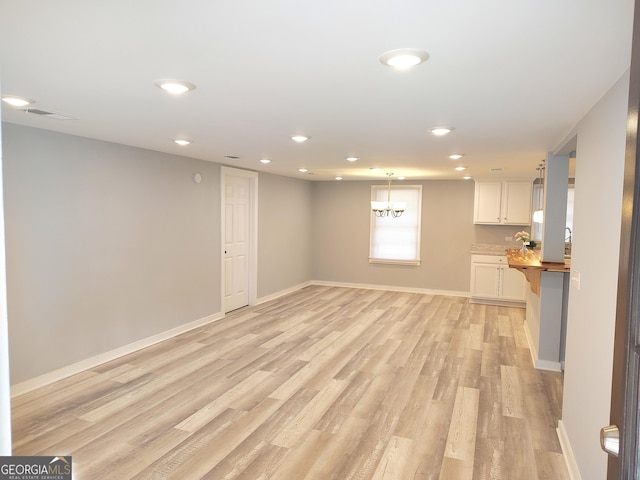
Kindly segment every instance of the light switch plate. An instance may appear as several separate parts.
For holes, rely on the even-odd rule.
[[[570,285],[577,290],[580,290],[580,273],[572,270],[571,272],[571,276]]]

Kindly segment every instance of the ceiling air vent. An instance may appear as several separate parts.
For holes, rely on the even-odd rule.
[[[33,114],[50,118],[61,120],[72,120],[75,118],[68,116],[64,115],[39,109],[31,108],[21,110],[29,114]]]
[[[488,169],[490,170],[488,171],[493,172],[500,172],[504,171],[504,167],[492,167]]]

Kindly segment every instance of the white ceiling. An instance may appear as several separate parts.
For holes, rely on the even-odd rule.
[[[473,177],[537,175],[535,168],[548,151],[557,147],[573,127],[629,66],[633,0],[321,0],[107,0],[0,0],[0,60],[2,93],[29,97],[36,100],[35,108],[71,116],[75,120],[57,120],[2,107],[2,121],[63,132],[267,172],[313,180],[383,178],[386,171],[412,178],[462,178],[452,167],[465,164]],[[410,47],[426,50],[431,59],[409,71],[397,71],[382,65],[377,58],[387,50]],[[152,84],[160,78],[180,78],[197,84],[197,89],[180,97],[170,96]],[[455,131],[443,139],[430,135],[426,129],[438,125],[455,126]],[[299,132],[312,137],[305,144],[295,144],[289,137]],[[193,144],[181,148],[171,141],[178,136],[191,139]],[[448,154],[466,153],[461,161],[448,160]],[[346,156],[362,157],[354,165],[345,161]],[[504,173],[490,174],[491,167],[504,167]],[[258,162],[264,157],[273,160],[267,167]],[[296,172],[305,166],[313,175]],[[225,155],[241,157],[231,161]]]

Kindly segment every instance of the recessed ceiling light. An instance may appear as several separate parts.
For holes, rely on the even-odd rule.
[[[190,144],[191,142],[191,141],[183,139],[175,139],[174,142],[175,143],[181,146],[185,146]]]
[[[462,171],[466,170],[467,167],[463,166],[459,166],[455,167],[455,170],[458,171]]]
[[[307,173],[308,171],[308,169],[306,168],[300,168],[297,170],[301,173]]]
[[[432,127],[431,129],[427,130],[434,135],[438,136],[442,136],[447,134],[453,131],[455,129],[451,127],[441,126],[435,126],[437,127]]]
[[[343,179],[343,177],[337,176],[336,175],[335,180],[339,180],[338,181]]]
[[[31,104],[35,103],[35,101],[24,97],[9,95],[2,96],[2,101],[13,107],[24,107]]]
[[[405,180],[406,177],[404,176],[400,176],[396,178],[399,180]]]
[[[464,180],[468,180],[472,178],[471,176],[467,175],[463,177]]]
[[[310,137],[305,136],[301,135],[295,135],[291,137],[292,140],[298,143],[302,143],[308,140]]]
[[[350,162],[355,162],[359,160],[361,158],[359,157],[346,157],[346,160]]]
[[[452,154],[447,157],[453,160],[457,160],[463,157],[465,155],[463,154]]]
[[[373,171],[378,172],[376,171],[380,171],[383,169],[379,167],[371,167],[370,170]]]
[[[423,50],[415,49],[398,49],[384,52],[379,58],[380,62],[387,66],[399,69],[405,69],[410,68],[424,62],[429,58],[429,54]]]
[[[261,159],[260,162],[264,164],[268,164],[272,162],[270,161],[272,160],[264,158],[266,159]]]
[[[162,79],[154,82],[154,85],[172,94],[181,94],[195,89],[196,87],[194,84],[186,81],[173,79]]]

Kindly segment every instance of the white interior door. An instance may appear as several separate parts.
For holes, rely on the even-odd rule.
[[[224,269],[225,273],[224,286],[224,311],[228,312],[249,304],[249,248],[250,226],[249,220],[250,198],[250,180],[246,177],[230,175],[225,175],[224,194],[225,223],[224,236]]]

